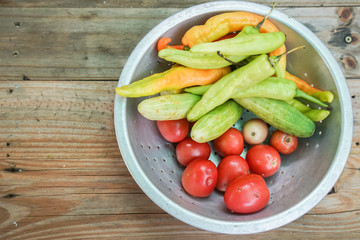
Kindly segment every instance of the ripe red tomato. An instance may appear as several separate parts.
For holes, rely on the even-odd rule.
[[[296,136],[290,135],[279,130],[277,130],[273,132],[270,138],[270,145],[274,147],[276,149],[281,153],[286,155],[290,154],[296,150],[298,146],[298,140]]]
[[[244,158],[238,155],[229,155],[227,156],[221,160],[218,166],[218,180],[216,188],[220,191],[225,191],[229,184],[236,178],[240,176],[245,175],[250,173],[248,164]]]
[[[251,147],[247,153],[246,158],[247,161],[251,172],[254,173],[258,174],[264,177],[269,177],[273,175],[277,172],[280,167],[281,163],[281,160],[280,155],[276,149],[271,146],[267,145],[256,145],[252,147]]]
[[[188,137],[183,140],[177,144],[176,149],[176,155],[178,162],[182,164],[183,166],[187,166],[192,160],[194,160],[198,158],[203,158],[207,159],[210,157],[211,151],[210,145],[207,142],[203,143],[199,143]]]
[[[242,131],[244,139],[245,142],[252,145],[260,144],[264,142],[268,134],[268,127],[266,123],[262,120],[257,118],[253,118],[255,119],[251,119],[244,124]]]
[[[244,146],[244,141],[242,133],[238,130],[234,128],[230,128],[230,129],[220,136],[213,141],[215,150],[221,155],[225,157],[225,156],[230,155],[239,155],[242,153]]]
[[[265,181],[260,175],[256,174],[248,174],[239,177],[232,181],[225,192],[224,197],[225,204],[227,208],[234,212],[239,213],[253,213],[258,211],[264,208],[267,204],[269,200],[270,194],[267,186]]]
[[[192,161],[188,164],[184,171],[182,175],[182,184],[186,192],[193,196],[198,197],[206,197],[210,195],[214,190],[216,186],[218,178],[218,174],[216,165],[208,159],[200,158]]]
[[[173,120],[157,121],[157,126],[161,134],[167,141],[172,142],[179,142],[184,139],[187,135],[189,130],[189,122],[185,119],[181,119],[179,120]]]

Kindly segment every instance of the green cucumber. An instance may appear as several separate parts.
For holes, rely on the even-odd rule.
[[[314,122],[288,103],[284,101],[266,98],[257,98],[238,98],[234,99],[236,102],[259,117],[272,126],[284,132],[295,136],[304,138],[309,137],[313,135],[315,130],[315,126]]]
[[[215,139],[220,136],[233,126],[240,117],[242,113],[243,108],[238,104],[232,100],[229,100],[215,108],[207,113],[196,122],[193,126],[190,134],[192,139],[197,142],[202,143],[210,141]]]
[[[196,95],[188,93],[183,93],[181,94],[174,94],[159,96],[143,100],[138,106],[138,110],[142,116],[150,120],[174,120],[186,118],[188,112],[201,98],[201,96]]]

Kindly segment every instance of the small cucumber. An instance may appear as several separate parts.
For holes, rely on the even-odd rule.
[[[284,101],[272,99],[264,98],[237,98],[233,99],[242,106],[256,115],[272,126],[282,131],[295,136],[304,138],[312,136],[315,130],[315,126],[314,122],[288,103]]]
[[[238,104],[232,100],[229,100],[217,107],[212,110],[199,119],[193,126],[190,134],[192,139],[197,142],[202,143],[210,141],[220,136],[224,133],[231,127],[232,127],[240,117],[242,113],[243,108]]]
[[[150,120],[175,120],[179,119],[186,118],[188,111],[200,100],[201,96],[196,95],[188,93],[183,93],[181,94],[174,94],[159,96],[147,99],[142,101],[138,106],[138,111],[146,118]]]

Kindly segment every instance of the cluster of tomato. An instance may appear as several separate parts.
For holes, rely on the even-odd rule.
[[[261,119],[254,118],[246,122],[243,126],[242,132],[235,128],[231,128],[222,135],[213,141],[213,145],[214,149],[222,158],[217,167],[209,158],[211,153],[211,148],[209,143],[197,143],[188,136],[188,132],[191,127],[189,122],[185,119],[164,121],[157,121],[158,128],[162,136],[169,142],[177,143],[176,148],[176,155],[177,161],[185,167],[182,176],[182,186],[187,193],[195,197],[207,197],[216,189],[221,192],[224,192],[224,201],[227,208],[236,213],[251,213],[259,211],[267,205],[270,195],[268,188],[264,179],[273,175],[280,169],[281,159],[280,153],[285,155],[290,154],[296,150],[298,144],[296,137],[277,130],[272,133],[270,139],[270,144],[263,144],[268,135],[268,125]],[[244,148],[244,142],[251,146],[246,155],[245,160],[241,155]]]

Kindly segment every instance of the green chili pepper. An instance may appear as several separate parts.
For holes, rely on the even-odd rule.
[[[295,97],[301,97],[310,101],[324,107],[327,107],[327,105],[315,98],[297,89],[296,84],[290,80],[282,78],[276,77],[270,77],[246,89],[240,90],[237,92],[235,88],[232,98],[255,97],[263,97],[282,100],[289,100]],[[212,84],[209,85],[192,87],[183,89],[187,92],[199,95],[203,95],[212,85]]]
[[[216,42],[198,44],[190,48],[190,52],[197,53],[215,53],[218,51],[225,55],[238,55],[236,56],[251,55],[262,54],[271,52],[276,49],[277,49],[283,45],[285,41],[285,37],[284,33],[280,32],[272,32],[270,33],[266,33],[246,34],[241,37],[237,37]]]
[[[158,56],[168,61],[177,63],[187,67],[199,69],[212,69],[225,67],[231,65],[231,62],[228,61],[216,54],[198,54],[183,50],[171,49],[170,48],[159,51]],[[227,56],[226,58],[235,63],[239,62],[248,57],[246,56]]]
[[[242,67],[237,69],[230,73],[224,76],[208,89],[201,99],[189,112],[187,116],[187,119],[192,122],[197,120],[211,110],[225,102],[233,96],[234,92],[234,88],[237,91],[248,88],[269,77],[273,75],[275,72],[274,68],[269,59],[266,55],[261,55],[246,65]]]
[[[325,118],[329,116],[330,112],[329,110],[321,109],[312,109],[312,108],[307,106],[301,102],[295,99],[289,99],[291,100],[287,100],[286,102],[297,109],[301,112],[306,116],[312,120],[312,121],[317,122],[324,120]]]
[[[248,57],[247,55],[243,56],[225,56],[226,60],[222,57],[215,53],[210,54],[194,53],[188,51],[168,48],[163,50],[159,51],[158,56],[168,61],[177,63],[187,67],[199,69],[212,69],[225,67],[231,65],[232,63],[236,63],[240,62]],[[258,31],[255,27],[249,26],[245,26],[241,32],[233,38],[238,38],[247,34],[251,34],[258,33]]]

